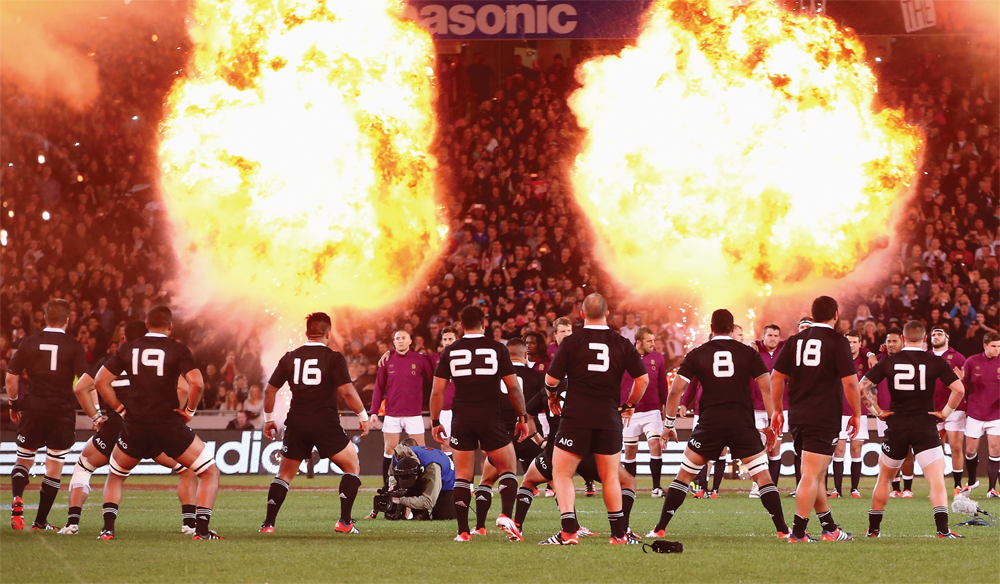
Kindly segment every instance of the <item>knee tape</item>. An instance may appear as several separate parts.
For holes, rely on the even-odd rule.
[[[647,433],[646,434],[647,442],[648,442],[659,439],[661,437],[661,433],[658,431],[651,431]]]
[[[205,447],[189,468],[197,475],[200,475],[214,465],[215,461],[211,453],[208,448]]]
[[[691,461],[685,454],[682,457],[681,467],[685,470],[692,474],[697,475],[700,471],[705,465],[703,464],[696,464]]]
[[[939,460],[944,458],[943,448],[940,445],[935,447],[918,453],[914,456],[916,461],[922,468]],[[909,479],[913,477],[903,477]]]
[[[28,449],[18,446],[16,449],[16,454],[17,458],[34,459],[37,449]]]
[[[883,452],[879,454],[879,462],[888,468],[895,469],[900,469],[904,461],[902,460],[896,460],[891,458]]]
[[[634,437],[624,437],[622,442],[626,445],[637,445],[639,441],[639,440],[638,436]]]
[[[71,479],[70,490],[77,488],[83,489],[88,495],[91,489],[90,484],[90,479],[95,469],[89,468],[89,462],[81,455],[76,465]]]
[[[178,473],[178,474],[183,472],[188,469],[186,467],[180,463],[176,463],[172,468],[172,471]]]
[[[70,451],[66,450],[55,450],[47,449],[46,455],[48,460],[63,463],[65,462],[66,454]]]
[[[752,476],[754,476],[769,469],[768,457],[767,457],[766,453],[762,453],[749,461],[743,461],[748,473]]]
[[[109,467],[111,473],[124,478],[129,476],[131,470],[125,470],[120,467],[119,466],[113,457],[109,462]]]

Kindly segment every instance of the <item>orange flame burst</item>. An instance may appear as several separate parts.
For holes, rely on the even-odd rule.
[[[244,307],[296,315],[332,305],[374,309],[400,298],[436,256],[444,230],[435,211],[434,159],[429,151],[434,136],[432,46],[429,34],[389,13],[390,6],[374,2],[199,0],[195,8],[193,74],[175,84],[169,97],[159,153],[166,204],[175,229],[175,247],[187,272],[183,287],[192,302],[228,301]]]
[[[758,306],[758,296],[770,294],[772,285],[791,290],[819,277],[843,278],[885,238],[893,211],[914,177],[922,142],[921,131],[904,123],[902,112],[889,109],[873,112],[877,83],[865,60],[864,45],[852,34],[839,30],[831,19],[792,15],[763,0],[742,7],[704,0],[660,0],[650,8],[635,47],[584,63],[576,73],[583,86],[570,97],[570,106],[587,134],[573,172],[575,195],[596,229],[606,266],[638,294],[696,290],[704,304],[735,302],[741,310]]]

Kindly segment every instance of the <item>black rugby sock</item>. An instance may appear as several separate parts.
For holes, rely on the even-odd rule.
[[[882,519],[883,519],[884,511],[880,510],[875,510],[873,509],[869,511],[869,524],[868,533],[871,534],[879,533]]]
[[[805,537],[809,519],[800,517],[796,514],[793,519],[792,536],[797,539],[801,539]]]
[[[769,473],[773,484],[774,484],[776,487],[780,478],[780,470],[782,465],[780,457],[776,459],[769,459]]]
[[[949,518],[948,508],[945,506],[933,507],[934,516],[937,532],[940,533],[946,534],[951,531],[948,524]]]
[[[708,483],[707,482],[707,477],[709,468],[707,464],[701,470],[695,479],[696,485],[699,490],[707,490]]]
[[[801,457],[797,454],[795,454],[794,459],[794,473],[796,484],[795,483],[796,490],[801,478]]]
[[[893,479],[891,486],[892,486],[892,491],[895,492],[900,492],[901,490],[901,484],[900,479],[897,475],[897,478]]]
[[[82,507],[75,506],[69,507],[68,514],[67,525],[79,525],[82,513]]]
[[[630,525],[630,516],[636,497],[636,493],[631,489],[622,489],[622,508],[623,518],[626,528]]]
[[[853,491],[858,490],[860,483],[862,464],[861,460],[852,460],[850,474],[851,472],[851,490]]]
[[[60,487],[61,482],[58,477],[55,478],[46,476],[43,480],[40,495],[40,499],[35,521],[35,525],[45,525],[47,522],[47,518]]]
[[[608,511],[608,518],[613,538],[614,537],[620,539],[624,538],[627,526],[624,519],[623,512],[621,511],[614,512]]]
[[[196,520],[195,516],[196,512],[196,505],[182,505],[182,516],[183,526],[191,528],[196,528]]]
[[[118,504],[106,502],[103,505],[103,513],[104,523],[103,530],[113,532],[115,528],[115,523],[118,513]]]
[[[522,487],[517,490],[517,501],[515,509],[514,522],[519,528],[522,526],[528,511],[533,501],[533,489]]]
[[[637,462],[634,460],[627,460],[622,463],[624,470],[634,477],[637,473]]]
[[[498,488],[501,498],[501,513],[507,517],[512,518],[517,495],[517,489],[518,487],[516,475],[512,473],[508,472],[501,475],[498,482]]]
[[[822,530],[828,532],[832,532],[837,530],[838,526],[834,521],[832,515],[832,511],[828,510],[827,512],[817,514],[817,518],[821,523]]]
[[[659,456],[651,456],[649,465],[652,479],[652,488],[656,489],[661,488],[662,466],[662,458]],[[636,476],[633,471],[633,476]]]
[[[960,469],[962,470],[957,470],[953,471],[953,477],[955,488],[962,488],[962,481],[964,474],[964,469]]]
[[[469,513],[469,506],[472,498],[471,485],[469,481],[462,479],[455,479],[454,494],[455,506],[458,530],[459,534],[470,532],[468,519]]]
[[[781,533],[788,533],[788,528],[783,516],[780,496],[776,487],[772,483],[759,488],[760,499],[762,504],[769,514],[774,524],[777,531]]]
[[[209,525],[212,514],[212,509],[198,506],[196,509],[196,535],[203,537],[208,537],[210,532]]]
[[[492,501],[492,487],[481,485],[475,488],[473,493],[475,501],[476,523],[476,530],[485,528],[487,516],[491,507]]]
[[[383,455],[382,476],[383,474],[383,487],[388,488],[388,479],[390,467],[392,466],[392,456]]]
[[[833,462],[834,486],[835,490],[838,494],[842,494],[843,481],[844,475],[844,459],[834,459]]]
[[[264,525],[274,526],[277,515],[285,499],[290,485],[282,479],[275,478],[272,482],[269,488],[268,494],[266,514]]]
[[[580,527],[576,515],[576,511],[564,513],[561,514],[561,528],[564,533],[573,534],[579,531]]]
[[[903,480],[902,482],[904,491],[912,491],[913,476],[903,476]]]
[[[356,474],[350,473],[345,473],[340,482],[339,489],[339,493],[341,505],[341,515],[340,520],[346,525],[352,521],[352,514],[353,506],[357,496],[358,491],[361,485],[361,480]]]
[[[687,486],[683,483],[675,479],[668,487],[662,509],[660,518],[655,528],[656,531],[664,530],[667,526],[678,508],[682,505],[688,494]]]
[[[713,476],[712,491],[718,491],[724,477],[726,465],[726,460],[720,460],[715,463],[713,471]]]
[[[998,474],[1000,471],[1000,457],[994,457],[990,456],[988,463],[988,471],[989,489],[993,490],[997,487]]]
[[[15,465],[11,472],[12,490],[12,496],[22,498],[25,490],[30,481],[29,476],[28,469],[20,465]],[[22,512],[15,512],[14,516],[22,515]]]
[[[978,453],[971,457],[966,456],[966,467],[968,479],[968,484],[971,485],[977,482],[977,474],[979,459],[978,460]]]

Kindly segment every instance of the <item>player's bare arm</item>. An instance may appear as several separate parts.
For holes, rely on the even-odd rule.
[[[561,415],[561,408],[558,397],[558,391],[557,391],[560,381],[550,375],[546,374],[545,379],[545,383],[549,404],[549,409],[553,415],[557,416]]]
[[[75,395],[83,410],[93,420],[93,430],[99,430],[106,418],[102,416],[102,413],[99,408],[95,394],[96,390],[94,380],[90,375],[86,373],[82,375],[73,389]]]
[[[118,377],[103,366],[99,371],[94,383],[98,392],[111,409],[113,409],[121,415],[125,416],[125,410],[124,406],[117,397],[117,396],[111,383]]]
[[[788,377],[784,374],[774,369],[770,375],[769,391],[770,395],[771,421],[771,429],[776,436],[780,436],[783,429],[784,421],[783,403],[784,393]],[[765,398],[765,406],[767,406],[767,401]]]
[[[888,416],[893,415],[891,411],[880,410],[877,401],[877,387],[866,377],[860,381],[860,397],[870,412],[880,419],[885,420]]]
[[[765,410],[770,420],[774,413],[774,407],[771,401],[770,392],[770,374],[766,373],[756,378],[756,382],[761,392]],[[762,430],[766,438],[766,443],[765,447],[768,451],[773,447],[779,435],[769,426]]]
[[[515,431],[518,442],[521,442],[529,436],[527,424],[527,419],[526,408],[522,390],[518,382],[515,373],[501,378],[508,390],[507,395],[518,417],[518,421],[515,427]],[[442,401],[443,399],[443,388],[442,390]]]
[[[625,404],[620,407],[624,426],[628,426],[634,411],[635,404],[637,404],[644,394],[649,383],[649,378],[648,373],[634,380],[633,387]]]
[[[265,423],[263,427],[263,433],[267,438],[272,440],[276,438],[277,434],[277,427],[274,421],[273,416],[274,407],[276,399],[276,395],[280,388],[276,387],[269,383],[265,389],[264,402],[264,413]]]
[[[18,392],[18,385],[20,377],[21,376],[8,373],[7,372],[5,380],[5,387],[8,397],[9,402],[12,404],[16,403]],[[19,423],[20,417],[20,411],[15,410],[15,407],[11,407],[9,413],[10,419],[15,423]]]
[[[674,424],[683,394],[685,389],[690,382],[679,375],[675,375],[669,392],[667,398],[667,402],[664,409],[666,422],[661,440],[665,449],[669,441],[678,441],[678,437],[674,428]]]
[[[438,443],[445,444],[448,439],[444,429],[439,420],[441,411],[443,407],[445,390],[448,380],[435,376],[433,382],[429,405],[432,422],[432,436]],[[523,413],[523,395],[521,410]]]
[[[191,420],[196,412],[204,391],[204,383],[203,376],[200,370],[196,368],[190,371],[183,376],[189,387],[186,407],[182,409],[180,407],[176,410],[186,422]]]
[[[852,374],[842,378],[842,382],[845,396],[852,410],[852,414],[848,422],[847,429],[850,440],[854,440],[860,428],[860,422],[861,406],[858,380],[856,374]]]
[[[945,407],[940,411],[928,412],[943,422],[955,411],[960,404],[965,394],[965,390],[964,385],[960,378],[947,387],[951,392],[949,399]],[[956,370],[956,375],[959,373]]]
[[[338,387],[338,392],[344,399],[346,403],[358,417],[362,432],[361,437],[367,436],[370,430],[370,422],[369,417],[362,401],[353,383],[346,383]]]

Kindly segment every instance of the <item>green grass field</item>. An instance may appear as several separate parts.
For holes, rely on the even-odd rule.
[[[173,485],[173,478],[138,477],[130,479],[117,524],[118,541],[96,541],[101,525],[100,491],[95,488],[84,510],[80,536],[65,536],[52,532],[13,532],[6,525],[10,504],[4,506],[4,526],[0,531],[0,582],[529,582],[644,582],[673,580],[687,582],[1000,582],[1000,528],[973,527],[959,528],[965,540],[937,540],[926,489],[917,477],[914,499],[890,501],[883,524],[883,539],[795,546],[775,539],[772,524],[758,501],[747,499],[744,481],[725,481],[723,496],[715,500],[688,499],[668,528],[668,538],[685,544],[682,555],[644,554],[639,546],[608,546],[608,526],[601,498],[577,498],[580,522],[606,537],[584,539],[578,547],[554,548],[534,545],[558,529],[558,515],[552,499],[537,497],[525,525],[525,543],[509,543],[493,525],[500,504],[496,493],[487,535],[465,544],[454,543],[455,522],[398,522],[358,520],[361,536],[348,536],[332,532],[340,510],[335,477],[308,479],[300,475],[282,508],[275,535],[257,534],[265,506],[267,477],[226,478],[214,511],[212,527],[226,537],[225,541],[195,542],[180,534],[180,508],[174,492],[141,490],[142,485]],[[861,536],[867,526],[868,499],[830,501],[836,520],[847,530]],[[657,520],[662,500],[650,498],[647,489],[638,498],[630,521],[635,530],[645,534]],[[367,478],[354,512],[358,518],[369,510],[377,479]],[[65,482],[49,521],[62,526],[66,516]],[[26,521],[34,520],[38,477],[26,495]],[[1000,516],[1000,500],[980,500],[980,507]],[[794,501],[783,494],[783,510],[790,521]],[[3,502],[9,502],[9,479],[3,483]],[[818,536],[819,525],[814,516],[809,531]],[[872,480],[864,481],[864,494],[869,497]],[[978,489],[973,498],[985,499],[985,489]],[[784,477],[782,486],[791,487],[791,480]],[[295,491],[295,487],[326,490]],[[953,524],[965,519],[952,515]]]

